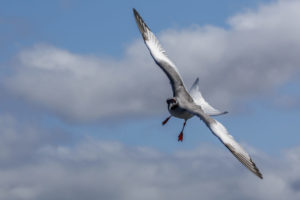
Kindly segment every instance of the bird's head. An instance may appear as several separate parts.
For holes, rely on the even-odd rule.
[[[166,100],[166,104],[167,103],[169,108],[171,109],[173,107],[178,105],[178,102],[176,98],[174,97],[172,98],[170,98]]]

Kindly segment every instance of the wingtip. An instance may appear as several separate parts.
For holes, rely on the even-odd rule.
[[[259,170],[257,168],[258,171],[254,174],[261,179],[263,179],[263,176]]]
[[[253,166],[254,170],[254,174],[261,179],[263,179],[263,176],[259,169],[258,169],[256,165],[252,160],[251,158],[250,160]]]
[[[256,168],[257,172],[256,170],[255,174],[258,178],[263,179],[263,176],[260,171]]]
[[[253,169],[253,170],[250,169],[258,178],[263,179],[263,175],[262,174],[259,170],[256,165],[250,157],[250,161],[252,165]]]
[[[135,8],[133,8],[133,12],[134,16],[137,20],[141,20],[142,22],[143,23],[144,23],[142,18],[139,13]]]
[[[134,8],[132,8],[134,14],[138,13],[136,12],[138,11]]]
[[[138,28],[139,29],[141,33],[143,38],[145,41],[148,40],[147,31],[150,31],[150,28],[147,26],[138,12],[134,7],[133,10],[134,15]]]
[[[194,83],[195,85],[199,83],[199,77],[197,77]]]
[[[200,90],[198,89],[199,85],[199,78],[197,77],[193,84],[192,85],[192,86],[190,90],[195,89]]]
[[[134,18],[138,18],[140,16],[138,12],[135,8],[132,8],[134,16],[136,17]]]
[[[257,167],[256,165],[251,158],[248,160],[242,154],[236,153],[232,145],[228,144],[225,144],[224,142],[224,144],[239,161],[254,174],[261,179],[263,179],[263,177],[260,171]]]

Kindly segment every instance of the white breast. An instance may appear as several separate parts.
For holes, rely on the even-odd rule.
[[[188,119],[194,116],[192,113],[185,111],[187,110],[182,109],[178,106],[176,107],[174,108],[176,109],[172,109],[168,108],[170,114],[175,117],[187,120]]]

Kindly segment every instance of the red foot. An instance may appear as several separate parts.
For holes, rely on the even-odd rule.
[[[170,115],[169,117],[165,119],[162,123],[162,125],[165,125],[171,117]]]
[[[183,139],[183,132],[181,132],[178,136],[178,141],[181,141],[182,143]]]

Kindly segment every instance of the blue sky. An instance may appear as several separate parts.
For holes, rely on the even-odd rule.
[[[298,2],[293,0],[272,1],[268,0],[190,1],[81,1],[62,0],[58,1],[3,1],[0,10],[0,75],[1,79],[0,122],[0,180],[9,180],[8,184],[0,181],[0,198],[11,199],[63,199],[67,197],[97,199],[138,199],[142,196],[151,199],[187,198],[196,199],[198,187],[204,184],[202,198],[215,199],[225,195],[225,199],[237,198],[274,199],[287,196],[294,200],[299,197],[300,175],[296,167],[300,159],[298,155],[300,136],[298,129],[300,109],[299,82],[299,57],[300,45],[297,15]],[[177,137],[183,124],[182,120],[172,118],[166,126],[161,126],[161,122],[168,116],[165,99],[171,96],[171,89],[165,76],[152,60],[137,29],[132,12],[133,7],[138,10],[148,25],[161,41],[169,56],[177,65],[188,87],[196,77],[200,77],[200,87],[204,96],[213,105],[223,110],[229,110],[228,115],[216,117],[250,153],[265,176],[264,182],[258,183],[254,176],[245,170],[210,132],[204,124],[195,118],[188,121],[183,143],[177,143]],[[235,187],[244,181],[242,177],[250,183],[241,185],[237,193],[229,194],[226,188],[215,195],[208,194],[213,187],[227,185]],[[182,187],[181,180],[187,181],[189,187],[181,194],[172,196],[167,186]],[[278,192],[273,194],[258,189],[266,188],[271,182]],[[45,188],[38,186],[39,181],[53,176]],[[174,176],[174,180],[155,180],[156,176],[166,177]],[[130,178],[129,173],[135,174],[132,182],[120,181]],[[245,188],[257,190],[256,196],[247,192]],[[179,171],[185,164],[190,166],[184,171]],[[19,181],[16,176],[22,176],[25,180]],[[35,174],[35,170],[48,175]],[[78,187],[83,189],[72,194]],[[278,172],[282,169],[291,173]],[[275,162],[278,168],[272,167]]]
[[[136,39],[136,34],[135,25],[132,21],[132,16],[131,9],[134,7],[146,13],[155,10],[155,15],[149,16],[157,32],[166,28],[175,27],[187,27],[193,24],[203,25],[210,24],[222,26],[226,26],[226,20],[229,16],[247,9],[255,8],[257,5],[267,1],[251,1],[243,2],[235,0],[225,1],[187,1],[186,3],[170,1],[159,2],[159,7],[156,3],[145,1],[88,1],[84,3],[80,1],[62,1],[61,0],[48,2],[34,1],[25,2],[9,1],[2,1],[5,6],[0,7],[3,28],[1,32],[6,39],[2,41],[9,44],[9,56],[17,49],[29,46],[38,43],[36,42],[49,43],[64,48],[77,53],[106,55],[120,57],[123,53],[126,46]],[[185,5],[189,5],[187,9],[181,9]],[[127,30],[121,32],[119,30]]]

